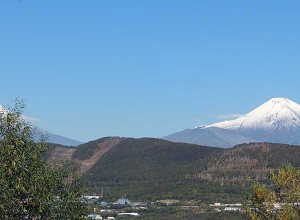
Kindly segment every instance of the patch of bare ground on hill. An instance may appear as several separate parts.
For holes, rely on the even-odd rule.
[[[81,165],[81,172],[84,173],[88,171],[102,156],[112,148],[118,144],[122,140],[118,139],[109,139],[107,140],[106,140],[102,143],[98,143],[97,145],[98,147],[94,152],[93,156],[86,160],[77,160]]]
[[[59,162],[63,160],[72,160],[72,155],[75,150],[75,148],[67,148],[63,146],[56,146],[58,147],[54,147],[56,148],[51,152],[50,157],[51,160],[55,160]]]
[[[71,147],[55,144],[49,144],[51,150],[49,155],[46,159],[50,162],[60,162],[64,160],[74,161],[78,162],[81,166],[81,173],[85,173],[107,152],[112,148],[116,146],[123,139],[116,137],[106,137],[108,138],[103,138],[83,144],[76,147]]]

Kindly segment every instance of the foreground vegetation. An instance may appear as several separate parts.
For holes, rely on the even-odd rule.
[[[61,219],[84,219],[87,214],[87,206],[81,200],[82,190],[74,163],[54,164],[49,164],[44,161],[46,149],[43,139],[39,144],[34,142],[35,129],[32,126],[22,119],[22,110],[25,106],[22,102],[16,101],[15,107],[0,114],[0,210],[0,219],[7,220],[20,219]]]
[[[267,185],[255,183],[252,187],[249,198],[252,203],[252,207],[246,207],[247,219],[252,220],[294,220],[300,218],[300,208],[299,204],[300,200],[300,171],[288,163],[285,163],[279,170],[275,172],[271,172],[272,185],[268,187]]]

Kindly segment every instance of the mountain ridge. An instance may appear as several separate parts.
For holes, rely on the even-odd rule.
[[[70,138],[44,131],[44,130],[35,125],[32,125],[32,126],[36,131],[34,138],[35,141],[40,141],[40,139],[42,136],[46,136],[46,142],[51,143],[59,144],[67,146],[76,146],[84,143]],[[0,104],[0,114],[4,115],[5,116],[9,111],[9,110]],[[21,119],[22,119],[27,122],[29,122],[27,117],[23,115],[21,115]]]
[[[286,98],[272,98],[247,114],[233,120],[229,120],[182,131],[164,137],[162,138],[170,141],[190,143],[198,144],[202,145],[208,143],[213,143],[209,146],[226,147],[232,147],[237,144],[256,142],[262,142],[283,143],[287,144],[300,145],[300,105]],[[224,131],[219,134],[215,133],[209,137],[205,137],[203,134],[208,132],[209,130],[219,128],[219,131]],[[224,135],[226,132],[221,129],[233,132],[228,136]],[[198,138],[194,136],[196,129],[199,134]],[[193,140],[191,140],[190,136],[193,136]],[[224,143],[219,143],[221,139]]]
[[[286,98],[273,98],[258,107],[244,116],[238,118],[233,120],[216,123],[207,126],[204,128],[216,127],[234,131],[244,136],[260,141],[279,143],[293,144],[300,145],[300,105]]]
[[[205,127],[217,127],[232,130],[241,130],[249,128],[257,127],[261,127],[265,130],[269,130],[276,129],[276,127],[280,126],[289,128],[295,126],[300,127],[300,105],[286,98],[272,98],[267,102],[261,105],[247,114],[236,119],[212,124]],[[279,125],[278,122],[282,122]]]
[[[203,128],[188,129],[168,135],[169,136],[162,137],[162,139],[174,142],[180,142],[184,143],[197,144],[207,146],[226,148],[228,148],[238,144],[245,143],[255,142],[256,140],[246,137],[243,136],[234,131],[232,131],[220,128],[214,127],[209,127],[211,128],[207,128],[203,129]]]
[[[125,194],[129,196],[133,199],[152,200],[167,198],[193,198],[195,197],[212,202],[222,194],[224,198],[235,200],[242,200],[249,185],[256,181],[267,181],[270,170],[276,170],[284,162],[288,161],[298,168],[300,164],[298,159],[300,155],[300,146],[260,142],[247,144],[242,144],[228,149],[204,146],[182,143],[176,143],[164,140],[151,138],[141,138],[137,139],[131,138],[108,137],[96,140],[72,149],[59,147],[52,155],[60,156],[62,150],[72,152],[74,156],[66,155],[71,159],[76,161],[83,165],[88,162],[88,167],[82,169],[84,185],[92,192],[100,193],[104,187],[104,195],[105,199],[113,199]],[[98,153],[105,151],[102,155],[98,157]],[[94,156],[96,160],[90,161]]]

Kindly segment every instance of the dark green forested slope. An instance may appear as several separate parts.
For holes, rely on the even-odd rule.
[[[83,181],[89,191],[100,193],[104,189],[105,200],[113,200],[125,194],[132,199],[151,200],[171,198],[178,199],[198,199],[210,202],[243,201],[246,197],[246,189],[255,181],[267,182],[271,170],[276,169],[284,162],[289,162],[296,167],[300,167],[300,147],[291,145],[270,143],[260,143],[242,144],[229,149],[225,149],[181,143],[175,143],[163,140],[151,138],[134,139],[130,138],[108,137],[86,143],[74,149],[59,145],[50,145],[50,150],[44,157],[59,160],[63,157],[67,159],[74,159],[83,165]]]
[[[136,199],[149,199],[153,200],[163,198],[176,198],[180,199],[189,198],[214,199],[214,197],[222,196],[224,200],[229,199],[228,193],[232,193],[232,196],[241,194],[240,187],[232,188],[228,185],[221,188],[216,184],[209,183],[205,180],[199,179],[192,179],[186,178],[188,174],[198,172],[196,171],[207,169],[207,165],[216,161],[223,153],[224,149],[180,143],[175,143],[163,140],[150,138],[143,138],[141,139],[126,139],[121,141],[118,145],[111,149],[97,161],[94,165],[84,176],[85,183],[88,188],[93,191],[100,192],[103,186],[106,198],[113,199],[126,194],[131,198]]]
[[[211,202],[216,201],[241,201],[245,199],[247,187],[255,181],[267,181],[270,170],[276,169],[284,162],[291,162],[295,167],[300,167],[300,147],[291,145],[267,143],[262,143],[242,144],[230,149],[224,149],[181,143],[175,143],[159,139],[147,138],[135,139],[129,138],[122,140],[100,158],[84,176],[84,182],[88,189],[100,193],[103,187],[105,199],[114,199],[125,194],[134,199],[152,200],[165,198],[190,199],[194,198],[204,200]]]
[[[120,181],[170,179],[176,179],[185,175],[186,173],[191,172],[204,168],[208,161],[215,160],[217,155],[222,152],[222,149],[181,143],[174,143],[158,139],[148,138],[144,138],[140,139],[126,139],[103,156],[91,169],[85,177],[93,181],[112,180],[116,179]]]
[[[300,167],[300,146],[296,145],[290,145],[286,144],[261,142],[262,143],[256,143],[244,144],[238,145],[232,148],[225,151],[227,153],[222,157],[227,157],[231,155],[235,157],[248,157],[252,159],[256,159],[259,161],[266,161],[269,168],[278,168],[284,162],[289,162],[296,167]]]
[[[300,167],[300,146],[296,146],[283,144],[269,143],[253,143],[249,144],[242,144],[230,149],[226,149],[223,153],[217,160],[217,162],[211,162],[207,164],[207,169],[199,171],[193,174],[189,175],[189,178],[198,179],[198,178],[208,180],[215,183],[219,182],[220,184],[229,183],[233,185],[241,185],[245,187],[249,186],[255,181],[267,181],[269,177],[270,171],[276,169],[282,165],[282,163],[287,162],[291,163],[293,166]]]

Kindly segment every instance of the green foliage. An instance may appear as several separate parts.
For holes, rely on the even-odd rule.
[[[194,179],[186,178],[187,174],[196,172],[205,168],[210,161],[212,164],[223,151],[223,149],[180,143],[175,143],[163,140],[148,138],[141,139],[128,139],[122,140],[119,144],[108,151],[83,177],[86,185],[90,191],[101,192],[103,186],[104,192],[105,200],[112,201],[125,194],[132,199],[145,200],[143,201],[171,198],[179,199],[196,198],[214,202],[218,199],[225,201],[230,201],[229,193],[232,200],[238,197],[242,197],[243,192],[240,187],[233,187],[229,185],[225,185],[221,187],[217,182],[216,184],[200,179]]]
[[[252,203],[253,209],[246,206],[247,218],[251,220],[290,220],[299,219],[300,215],[300,209],[299,205],[300,199],[300,170],[298,170],[289,163],[284,163],[280,169],[276,172],[271,172],[272,187],[267,187],[266,185],[262,184],[255,183],[252,188],[249,194],[249,199]]]
[[[83,175],[84,181],[89,190],[100,194],[104,187],[104,199],[108,201],[112,201],[125,194],[132,199],[154,201],[158,199],[165,199],[169,198],[180,199],[200,199],[206,202],[242,202],[246,200],[246,192],[248,188],[255,180],[261,183],[269,183],[268,177],[271,169],[278,169],[283,161],[289,161],[296,166],[300,166],[300,150],[299,146],[295,146],[282,144],[262,143],[243,144],[231,149],[224,149],[181,143],[175,143],[158,139],[148,138],[134,139],[133,138],[124,139],[101,157],[88,172]],[[201,177],[197,174],[204,174]]]
[[[260,161],[264,161],[267,162],[268,167],[271,168],[278,169],[284,162],[289,161],[292,165],[296,167],[300,167],[300,159],[299,161],[300,154],[300,150],[299,146],[293,145],[274,143],[252,143],[248,144],[244,144],[238,145],[234,147],[235,150],[233,156],[237,157],[239,156],[244,157],[248,157],[252,159],[256,159]]]
[[[117,177],[118,180],[148,180],[172,178],[174,181],[177,178],[183,177],[189,172],[194,172],[200,169],[204,169],[207,163],[213,159],[212,157],[222,150],[218,148],[213,148],[194,145],[181,143],[174,143],[167,141],[149,138],[133,139],[129,138],[122,141],[103,156],[90,170],[86,177],[86,178],[90,177],[97,181],[98,180],[113,180]],[[102,174],[100,175],[93,175],[99,172]]]
[[[31,125],[23,120],[21,114],[22,110],[25,106],[22,102],[16,101],[15,107],[8,112],[0,114],[0,135],[1,139],[0,144],[0,219],[6,220],[17,219],[84,219],[87,213],[87,207],[81,200],[82,191],[77,173],[78,167],[68,163],[52,165],[46,164],[43,158],[47,149],[42,140],[41,143],[34,143],[34,136],[35,132]]]

